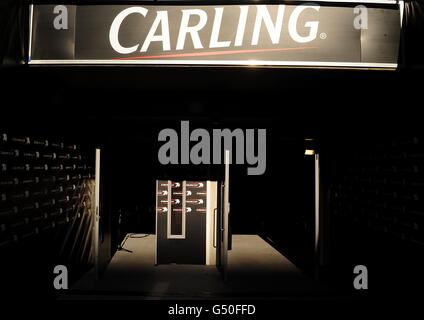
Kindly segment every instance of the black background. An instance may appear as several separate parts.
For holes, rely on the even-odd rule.
[[[173,67],[46,67],[13,66],[1,68],[1,128],[48,137],[53,134],[104,147],[109,167],[108,176],[108,205],[113,212],[128,202],[128,213],[138,204],[140,214],[130,216],[139,222],[130,223],[129,232],[150,232],[154,225],[154,180],[159,179],[206,179],[222,175],[219,168],[200,166],[163,167],[157,163],[157,132],[166,127],[179,127],[180,120],[190,120],[191,128],[267,128],[267,171],[262,177],[247,176],[245,167],[234,166],[232,170],[232,216],[233,233],[253,233],[272,237],[284,253],[307,274],[312,274],[312,217],[306,209],[298,209],[311,204],[302,198],[304,159],[305,138],[316,138],[321,155],[322,173],[327,212],[332,212],[333,185],[343,183],[347,188],[357,175],[353,169],[366,167],[359,160],[371,154],[389,154],[404,141],[413,145],[418,138],[417,150],[422,150],[422,71],[418,68],[421,46],[412,44],[419,29],[412,28],[408,37],[406,66],[394,72],[384,71],[326,70],[241,67],[237,68]],[[307,302],[314,306],[324,298],[332,309],[340,297],[348,297],[349,306],[363,310],[368,305],[384,310],[405,304],[407,299],[413,308],[419,305],[414,301],[421,297],[423,257],[423,248],[412,231],[404,231],[407,239],[402,239],[393,234],[377,230],[386,223],[377,219],[372,227],[367,224],[355,223],[352,218],[356,217],[361,221],[361,212],[371,212],[374,198],[364,193],[358,193],[365,204],[350,217],[331,215],[328,260],[325,280],[339,290],[331,297],[299,297],[298,309],[290,312],[299,312]],[[352,292],[352,267],[357,264],[367,264],[370,275],[370,290],[366,292]],[[27,301],[45,298],[49,290],[36,285],[49,283],[51,276],[47,272],[30,286],[22,285],[20,294],[30,293]],[[278,189],[282,205],[277,213],[272,209],[275,205],[264,201],[269,191],[263,185]],[[12,45],[3,55],[3,65],[19,59]],[[116,216],[110,215],[112,244],[116,244]],[[423,177],[421,169],[416,175],[404,176],[410,186]],[[343,211],[348,212],[352,198],[341,204]],[[153,196],[144,198],[135,195],[148,194],[150,189]],[[386,172],[386,179],[394,180],[392,173]],[[27,279],[20,273],[8,276]],[[43,260],[33,255],[32,263]],[[401,161],[397,168],[410,166]],[[28,272],[33,276],[41,267]],[[10,292],[3,290],[2,294],[11,297]],[[267,307],[276,309],[277,302]],[[408,200],[403,200],[406,207],[410,207]],[[417,163],[422,169],[422,159]]]

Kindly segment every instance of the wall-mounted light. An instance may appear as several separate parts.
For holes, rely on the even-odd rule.
[[[311,149],[306,149],[305,151],[305,155],[314,155],[315,154],[315,150]]]

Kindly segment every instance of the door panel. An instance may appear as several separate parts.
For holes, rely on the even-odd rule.
[[[186,264],[206,264],[206,225],[207,207],[206,202],[207,194],[206,181],[174,181],[158,180],[156,188],[156,264],[167,264],[171,263]]]

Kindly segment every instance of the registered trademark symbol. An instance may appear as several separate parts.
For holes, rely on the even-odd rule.
[[[327,34],[324,32],[320,34],[320,39],[324,39],[323,40],[327,38]]]

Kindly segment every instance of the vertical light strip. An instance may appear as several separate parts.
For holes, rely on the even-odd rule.
[[[172,231],[172,203],[171,205],[172,197],[172,181],[168,180],[168,195],[167,200],[168,204],[167,223],[167,238],[170,239],[185,239],[186,225],[186,181],[182,182],[182,193],[181,214],[181,224],[182,222],[181,230],[181,234],[173,234]]]
[[[186,181],[183,181],[182,190],[182,232],[181,236],[177,237],[180,238],[185,239],[186,231]]]
[[[96,279],[98,279],[99,275],[99,227],[100,205],[100,164],[101,150],[97,148],[96,150],[95,165],[95,210],[93,210],[94,214],[94,234],[93,238],[94,254],[95,269]]]
[[[158,218],[158,198],[159,182],[160,184],[159,180],[156,180],[156,186],[155,211],[155,265],[157,265],[157,242],[158,234],[157,230]]]
[[[171,210],[172,208],[171,204],[171,200],[172,186],[171,188],[172,183],[169,179],[168,182],[168,186],[167,191],[168,189],[167,200],[167,238],[171,238],[171,217],[172,219],[171,214],[172,214]]]
[[[404,1],[402,0],[400,0],[398,6],[399,4],[400,22],[400,36],[403,37],[405,31],[403,27],[404,6]],[[405,41],[401,41],[400,46],[401,44],[401,49],[400,47],[402,57],[401,62],[401,63],[404,67],[405,63]]]
[[[320,187],[319,189],[320,181],[320,177],[319,158],[319,154],[315,154],[315,254],[318,258],[319,253],[318,250],[320,234],[320,200],[319,202],[320,194]],[[318,259],[317,262],[319,261]]]
[[[404,1],[402,0],[400,0],[399,3],[400,20],[400,25],[402,29],[403,22],[404,8]]]
[[[32,38],[33,20],[33,4],[31,4],[29,8],[29,38],[28,53],[27,62],[28,64],[31,60],[32,46]]]
[[[228,235],[229,213],[229,209],[230,211],[229,204],[229,172],[230,154],[229,150],[225,150],[225,176],[224,199],[224,211],[223,224],[224,228],[223,237],[223,260],[222,258],[223,267],[224,281],[227,281],[228,277],[227,273],[228,263]]]
[[[210,260],[210,256],[211,236],[211,205],[210,200],[211,202],[211,186],[210,181],[207,181],[206,184],[206,265],[210,265],[211,264]]]

